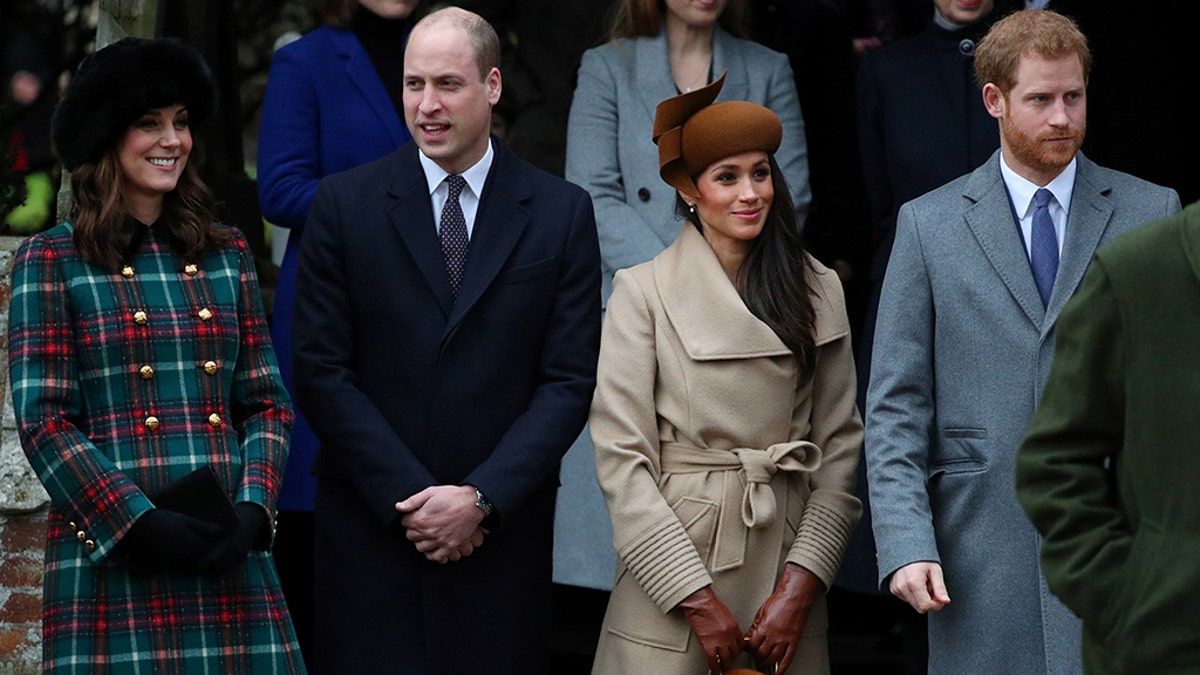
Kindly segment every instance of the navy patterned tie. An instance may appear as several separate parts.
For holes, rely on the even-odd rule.
[[[440,227],[440,241],[447,268],[452,294],[456,299],[458,293],[463,273],[465,259],[469,243],[465,219],[459,199],[466,180],[460,175],[450,175],[446,178],[449,188],[449,193],[441,214]]]
[[[1058,243],[1053,220],[1049,211],[1049,205],[1053,195],[1049,190],[1042,188],[1035,193],[1035,209],[1032,220],[1031,245],[1031,265],[1036,285],[1044,307],[1048,304],[1056,275],[1059,259]]]

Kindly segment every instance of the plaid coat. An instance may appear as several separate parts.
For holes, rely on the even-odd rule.
[[[240,233],[220,250],[208,252],[192,266],[173,253],[164,235],[151,227],[127,267],[117,274],[83,261],[74,247],[70,222],[30,238],[20,246],[15,264],[9,334],[9,360],[14,407],[23,449],[52,498],[46,549],[43,621],[44,671],[56,673],[304,673],[304,668],[270,554],[258,550],[224,576],[168,575],[138,579],[109,556],[138,517],[154,506],[145,494],[201,466],[212,464],[233,502],[254,502],[273,514],[293,416],[269,339],[251,254]]]

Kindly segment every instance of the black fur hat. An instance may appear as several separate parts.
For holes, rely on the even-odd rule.
[[[116,143],[129,126],[150,109],[183,103],[188,109],[190,125],[197,125],[211,114],[215,106],[216,94],[210,71],[199,52],[193,48],[173,39],[124,38],[86,57],[80,65],[54,115],[52,123],[52,140],[65,169],[72,170],[84,163],[95,163]]]

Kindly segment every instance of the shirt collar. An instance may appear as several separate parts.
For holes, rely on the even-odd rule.
[[[1008,166],[1002,154],[999,161],[1003,179],[1020,217],[1024,218],[1030,215],[1034,206],[1034,197],[1037,190],[1041,187],[1021,176]],[[1064,211],[1068,211],[1077,173],[1077,156],[1060,173],[1045,186],[1054,196],[1055,200]]]
[[[481,198],[484,185],[494,157],[494,152],[490,138],[484,156],[461,174],[470,190],[477,198]],[[418,148],[418,156],[426,178],[429,194],[434,192],[450,174]]]

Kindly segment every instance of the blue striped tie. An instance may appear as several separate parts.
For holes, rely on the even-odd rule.
[[[1053,220],[1049,211],[1049,205],[1054,196],[1048,189],[1038,189],[1035,195],[1035,209],[1032,221],[1031,246],[1031,265],[1035,281],[1043,306],[1047,305],[1052,291],[1059,261],[1058,243]]]

